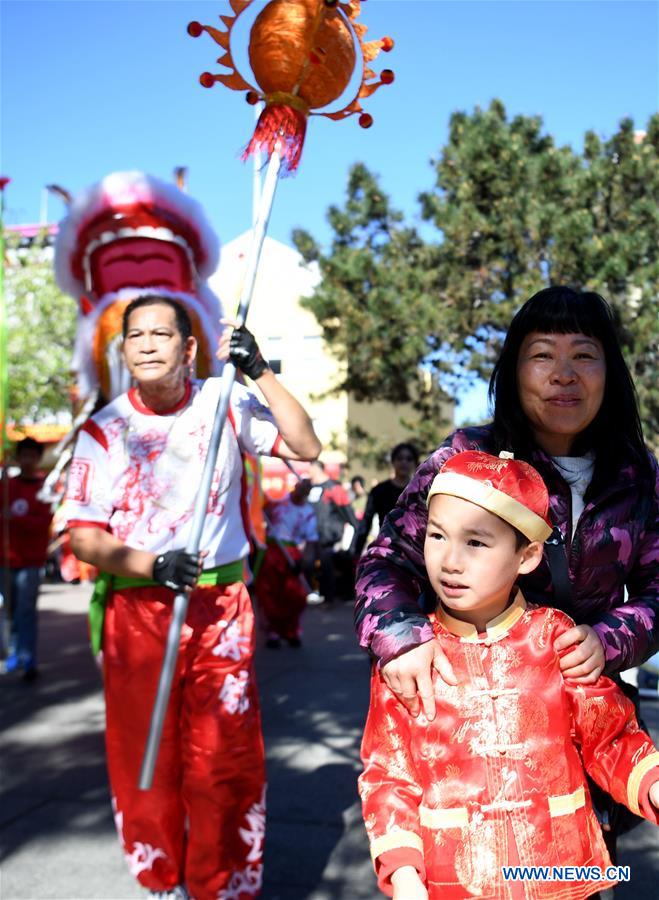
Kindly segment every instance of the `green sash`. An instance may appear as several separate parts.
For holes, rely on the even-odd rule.
[[[89,614],[90,640],[92,653],[96,655],[102,650],[103,629],[105,610],[111,589],[120,590],[137,587],[163,587],[151,579],[141,578],[129,578],[111,575],[101,571],[96,580],[93,593],[90,601]],[[197,586],[207,586],[225,584],[230,584],[241,581],[244,575],[243,560],[237,560],[214,568],[203,570],[197,582]]]

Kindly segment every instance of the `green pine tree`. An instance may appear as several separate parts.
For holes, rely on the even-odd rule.
[[[655,386],[659,327],[657,300],[659,285],[659,116],[652,116],[644,133],[635,132],[632,120],[623,120],[617,132],[605,141],[587,132],[582,153],[555,144],[539,117],[508,117],[503,104],[495,99],[487,109],[452,114],[448,139],[434,165],[435,184],[419,196],[422,217],[436,228],[436,241],[427,242],[394,210],[375,176],[361,163],[350,169],[345,207],[330,207],[328,217],[334,233],[330,249],[324,254],[309,233],[295,232],[294,241],[305,258],[318,260],[323,281],[308,302],[336,356],[347,363],[347,377],[335,387],[354,391],[360,399],[413,400],[420,371],[429,372],[433,389],[418,406],[428,440],[445,432],[432,416],[444,398],[455,398],[459,390],[476,378],[488,379],[511,317],[523,302],[540,288],[561,283],[602,293],[613,305],[627,359],[635,378],[647,440],[656,447],[659,433],[659,389]]]
[[[28,248],[21,248],[19,238],[11,233],[7,239],[7,258],[5,282],[7,310],[9,387],[8,420],[18,424],[36,423],[51,420],[59,414],[70,412],[69,388],[73,380],[70,370],[76,325],[76,303],[61,292],[55,284],[51,254],[46,249],[44,240],[37,240]]]
[[[340,379],[331,389],[349,391],[358,400],[383,399],[395,404],[411,403],[416,413],[414,418],[405,424],[425,448],[434,445],[443,426],[446,434],[447,421],[442,422],[443,406],[449,398],[428,366],[424,373],[419,364],[436,349],[432,337],[436,329],[438,312],[434,290],[436,248],[425,243],[414,228],[403,225],[403,215],[393,208],[374,175],[361,163],[350,170],[345,207],[330,207],[328,215],[334,234],[330,252],[325,254],[307,232],[299,230],[293,233],[293,241],[306,262],[318,262],[322,280],[314,294],[303,302],[321,324],[324,336],[337,358],[344,363]],[[370,458],[374,450],[363,434],[364,453]]]

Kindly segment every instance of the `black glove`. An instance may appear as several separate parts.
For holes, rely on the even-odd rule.
[[[194,587],[198,579],[200,566],[200,556],[191,554],[182,549],[165,552],[156,558],[153,568],[153,579],[160,584],[178,592],[182,592],[188,587]]]
[[[234,330],[231,336],[230,343],[229,358],[234,365],[250,378],[254,380],[258,379],[263,373],[269,369],[269,365],[264,359],[253,335],[243,324]]]

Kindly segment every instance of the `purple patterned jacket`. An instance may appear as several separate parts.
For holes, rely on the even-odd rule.
[[[607,674],[613,674],[641,663],[659,649],[659,528],[658,515],[659,471],[656,460],[652,458],[656,481],[654,494],[640,483],[634,465],[623,466],[615,484],[586,504],[572,540],[570,519],[571,501],[570,489],[547,455],[538,449],[530,460],[544,478],[550,492],[550,515],[565,537],[572,594],[572,605],[560,607],[578,623],[594,627],[605,648]],[[355,619],[359,643],[383,664],[433,637],[432,629],[421,607],[423,593],[435,600],[424,569],[423,550],[427,520],[426,496],[433,478],[447,458],[468,448],[493,452],[491,426],[457,429],[420,467],[386,519],[380,533],[359,562]],[[520,578],[520,586],[529,601],[556,607],[547,557],[532,574]],[[629,595],[625,603],[625,586]]]

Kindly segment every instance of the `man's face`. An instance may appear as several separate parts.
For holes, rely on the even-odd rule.
[[[177,326],[175,311],[169,304],[155,303],[150,305],[139,307],[131,313],[123,346],[123,352],[127,367],[132,377],[140,384],[167,384],[184,376],[188,367],[194,359],[197,345],[194,337],[190,337],[184,342]]]
[[[354,480],[351,484],[352,489],[355,497],[359,497],[363,496],[366,492],[364,487],[360,481]]]
[[[16,457],[17,462],[21,470],[22,475],[29,477],[35,474],[38,470],[41,459],[41,455],[35,448],[23,448],[18,450]]]
[[[414,472],[417,465],[416,459],[409,449],[403,448],[397,453],[392,462],[396,478],[409,480]]]

